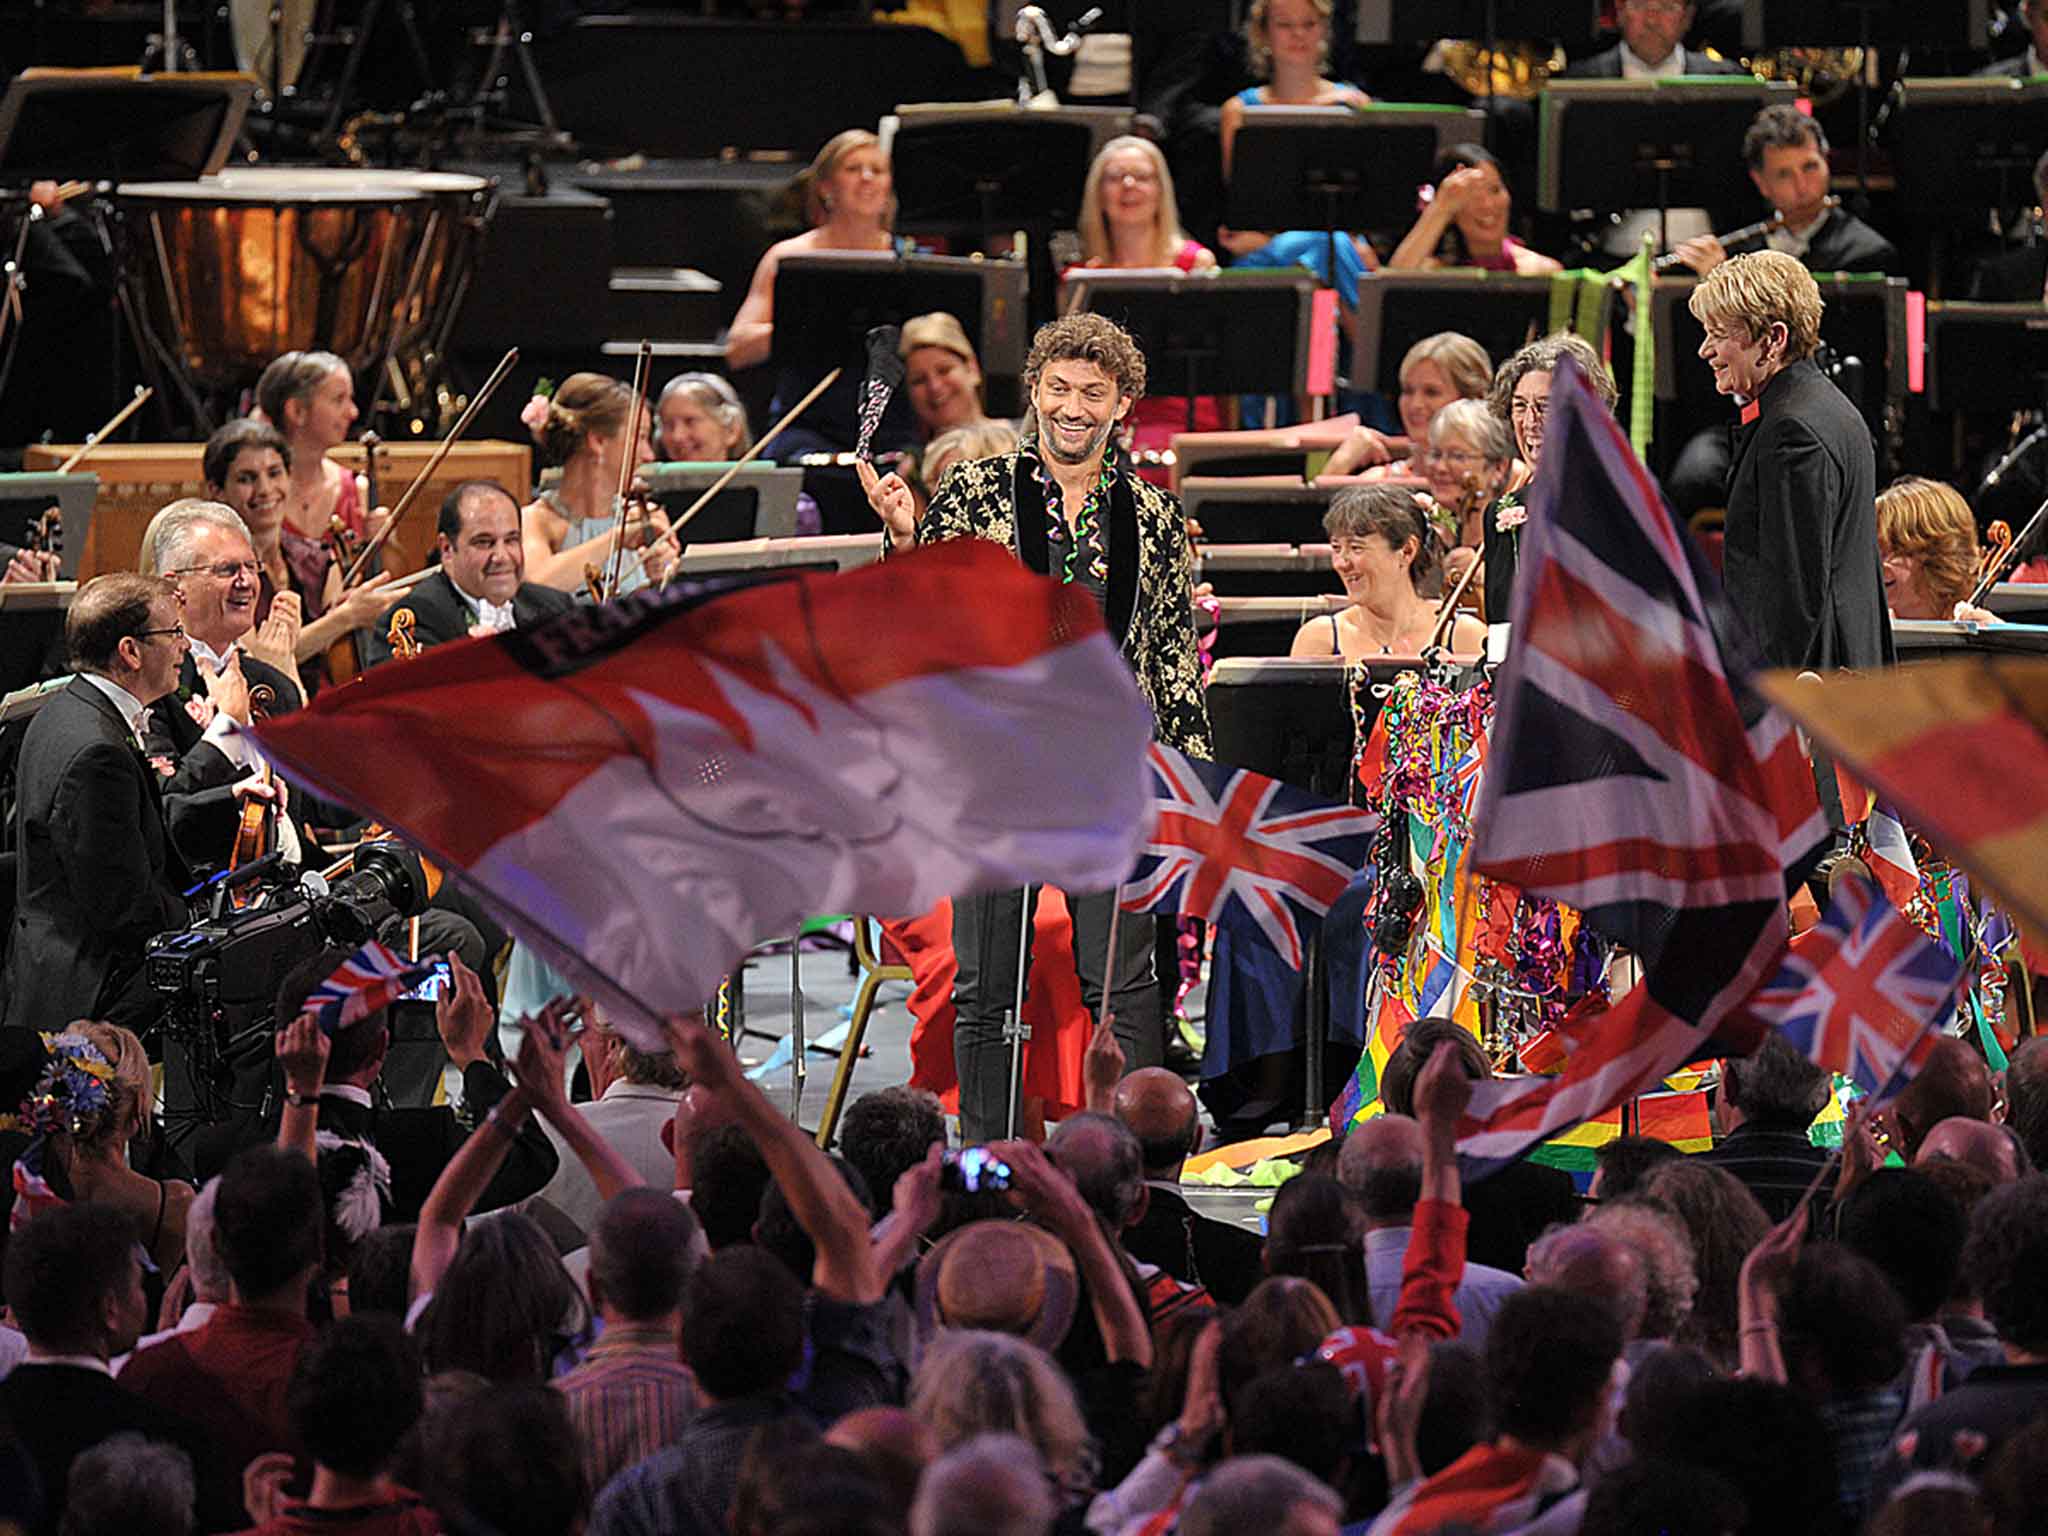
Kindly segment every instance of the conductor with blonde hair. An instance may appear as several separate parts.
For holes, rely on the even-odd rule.
[[[1875,454],[1869,430],[1859,412],[1813,362],[1823,305],[1818,286],[1802,263],[1778,251],[1730,257],[1700,282],[1688,304],[1706,331],[1699,353],[1712,369],[1717,391],[1732,398],[1738,413],[1727,501],[1724,574],[1728,596],[1769,666],[1826,671],[1886,665],[1895,659],[1880,566],[1875,505]]]

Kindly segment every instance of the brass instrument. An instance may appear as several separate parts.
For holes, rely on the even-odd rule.
[[[1782,211],[1774,210],[1770,216],[1715,237],[1725,247],[1741,243],[1770,233],[1782,227],[1785,221]],[[1675,251],[1655,258],[1651,270],[1660,274],[1672,271],[1683,265],[1683,260]],[[1823,212],[1839,207],[1840,198],[1830,195],[1822,201]]]
[[[1866,68],[1865,51],[1858,47],[1788,47],[1741,58],[1738,63],[1762,80],[1792,83],[1818,107],[1828,105],[1841,98],[1853,87]]]
[[[1490,49],[1483,40],[1444,39],[1438,45],[1437,54],[1444,73],[1475,98],[1503,98],[1533,102],[1551,78],[1565,68],[1567,61],[1563,48],[1534,42],[1496,42]]]

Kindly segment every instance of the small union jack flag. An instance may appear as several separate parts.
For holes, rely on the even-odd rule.
[[[1852,1079],[1868,1098],[1869,1113],[1882,1108],[1902,1091],[1932,1050],[1941,1026],[1950,1015],[1962,968],[1950,954],[1928,940],[1865,882],[1845,881],[1820,923],[1789,949],[1777,974],[1756,993],[1749,1006],[1820,1067]]]
[[[1364,864],[1379,818],[1370,812],[1324,800],[1258,773],[1192,760],[1171,748],[1156,744],[1149,750],[1158,816],[1121,897],[1124,911],[1167,912],[1230,925],[1236,933],[1266,941],[1294,970],[1302,968],[1303,944],[1298,914],[1322,917]]]
[[[427,978],[433,969],[433,963],[410,964],[385,945],[373,939],[359,949],[306,998],[304,1009],[315,1014],[323,1031],[330,1035],[383,1008]]]

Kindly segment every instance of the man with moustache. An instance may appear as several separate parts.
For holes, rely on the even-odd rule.
[[[1084,590],[1100,607],[1153,713],[1156,739],[1201,760],[1213,754],[1192,618],[1187,526],[1177,498],[1139,479],[1115,436],[1145,387],[1145,361],[1129,334],[1100,314],[1078,313],[1043,326],[1034,337],[1024,370],[1037,428],[1012,453],[955,464],[943,478],[921,520],[906,482],[859,465],[862,482],[895,550],[962,536],[986,538],[1013,550],[1028,568]],[[1013,1003],[1024,892],[1009,890],[955,900],[952,936],[958,964],[955,1040],[963,1139],[971,1143],[1002,1136],[1008,1129],[1008,1049],[1003,1037],[1003,1010]],[[1155,920],[1149,915],[1123,915],[1113,964],[1105,965],[1114,892],[1068,893],[1075,934],[1074,955],[1085,1004],[1095,1013],[1106,987],[1128,1069],[1159,1065],[1164,1049],[1161,1001],[1154,974]]]
[[[544,622],[576,606],[572,595],[524,580],[524,554],[520,539],[520,506],[507,490],[492,481],[473,480],[460,483],[446,497],[440,509],[437,539],[440,569],[413,588],[380,628],[371,631],[368,653],[373,663],[390,659],[394,651],[393,636],[410,629],[413,641],[423,648],[475,634],[491,634]]]

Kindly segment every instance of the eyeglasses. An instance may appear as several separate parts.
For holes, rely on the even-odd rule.
[[[178,575],[205,571],[224,582],[234,580],[238,575],[245,574],[254,579],[260,576],[261,566],[259,562],[251,560],[240,562],[220,562],[215,564],[178,568],[169,574]]]
[[[1486,456],[1481,453],[1465,450],[1429,449],[1415,456],[1424,467],[1434,464],[1457,466],[1481,464],[1487,462]]]
[[[136,638],[143,639],[166,636],[186,637],[186,631],[181,623],[166,627],[149,628],[133,632]]]
[[[1547,398],[1523,397],[1516,396],[1512,399],[1510,405],[1510,416],[1534,422],[1540,422],[1546,418],[1548,406]]]

